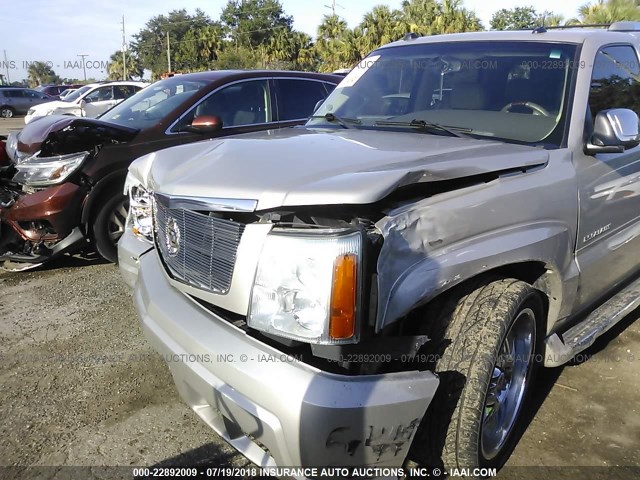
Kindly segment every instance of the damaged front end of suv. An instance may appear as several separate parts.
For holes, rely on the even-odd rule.
[[[4,269],[18,271],[36,267],[67,252],[82,248],[86,243],[88,233],[80,220],[87,201],[87,196],[94,186],[94,180],[83,169],[105,146],[128,141],[136,134],[137,130],[112,126],[104,122],[66,117],[50,117],[26,126],[21,132],[10,134],[3,145],[4,160],[0,162],[0,264]]]

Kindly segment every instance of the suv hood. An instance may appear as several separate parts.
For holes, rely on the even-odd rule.
[[[92,118],[82,118],[66,115],[52,115],[38,118],[27,124],[17,135],[17,142],[7,141],[8,146],[15,144],[15,151],[6,151],[11,158],[21,158],[42,151],[43,156],[57,155],[90,149],[95,146],[110,142],[128,142],[137,134],[139,130]]]
[[[378,201],[400,187],[415,183],[443,181],[512,170],[521,170],[547,164],[548,152],[539,148],[466,138],[447,137],[413,132],[395,132],[352,129],[310,129],[302,127],[242,135],[175,147],[152,154],[149,181],[152,188],[167,195],[256,200],[258,210],[289,206],[345,204],[365,204]]]

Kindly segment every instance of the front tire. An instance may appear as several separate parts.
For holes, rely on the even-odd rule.
[[[128,209],[128,197],[118,192],[110,196],[105,198],[105,201],[99,209],[96,215],[92,230],[94,243],[99,254],[107,260],[113,263],[117,263],[117,243],[124,232]]]
[[[414,455],[420,462],[452,469],[484,467],[499,468],[506,462],[518,440],[519,418],[531,392],[530,386],[538,363],[538,354],[542,337],[541,330],[544,307],[540,294],[527,283],[513,279],[503,279],[469,287],[449,299],[435,314],[430,334],[436,359],[435,370],[439,375],[441,383],[421,425],[414,447]]]
[[[15,111],[12,107],[4,106],[0,108],[0,117],[3,118],[11,118],[15,115]]]

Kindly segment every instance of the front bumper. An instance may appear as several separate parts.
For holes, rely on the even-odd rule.
[[[140,239],[134,235],[130,228],[126,228],[118,243],[118,264],[121,275],[128,286],[134,288],[138,276],[139,266],[139,260],[142,255],[154,247],[151,244]]]
[[[0,185],[0,261],[7,260],[27,264],[40,264],[85,242],[84,235],[80,228],[80,208],[85,194],[82,188],[74,184],[67,183],[32,193],[26,194],[12,190],[8,187]]]
[[[166,361],[182,398],[215,431],[258,466],[402,466],[417,427],[434,395],[438,385],[438,378],[429,371],[416,371],[366,376],[350,376],[327,373],[296,360],[261,342],[209,311],[170,285],[156,252],[152,250],[141,257],[139,275],[135,293],[135,303],[147,336]]]
[[[39,236],[29,229],[27,223],[32,222],[45,222],[50,225],[54,233],[46,241],[53,241],[65,238],[75,227],[79,226],[82,202],[87,192],[81,187],[71,183],[65,183],[54,186],[29,194],[20,193],[18,197],[10,207],[0,208],[0,219],[10,226],[25,240],[34,241],[38,240]]]

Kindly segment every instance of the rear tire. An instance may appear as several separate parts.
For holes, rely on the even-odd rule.
[[[113,263],[117,263],[117,242],[125,231],[128,208],[128,197],[117,192],[110,196],[103,197],[104,202],[97,212],[92,229],[94,243],[99,254],[107,260]]]
[[[0,108],[0,117],[3,118],[12,118],[15,114],[15,110],[11,107],[7,106],[3,106],[1,107]]]
[[[430,327],[431,351],[436,359],[434,370],[440,375],[440,386],[424,418],[412,447],[412,456],[422,464],[453,469],[484,467],[499,468],[505,463],[517,442],[522,425],[518,420],[531,392],[530,384],[537,367],[542,337],[541,330],[544,308],[540,294],[527,283],[513,279],[504,279],[463,287],[458,293],[431,310]]]

